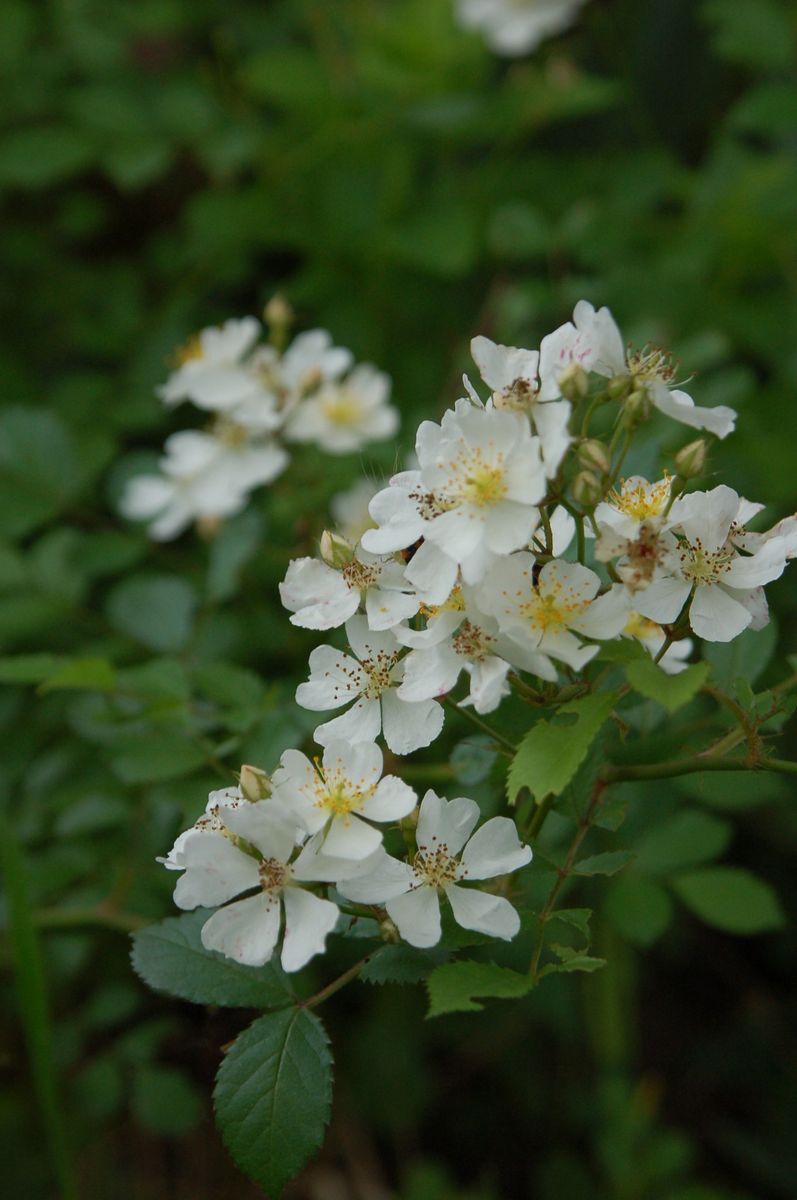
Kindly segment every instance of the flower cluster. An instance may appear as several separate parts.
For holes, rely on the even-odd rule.
[[[532,857],[510,818],[494,817],[475,832],[479,807],[466,797],[447,801],[429,791],[419,806],[413,790],[394,776],[382,777],[381,735],[392,754],[402,756],[429,745],[444,728],[443,697],[484,714],[495,711],[512,689],[541,700],[561,680],[590,682],[589,665],[608,640],[633,638],[668,673],[683,671],[694,647],[690,632],[707,641],[726,641],[769,620],[763,586],[779,577],[797,550],[797,517],[789,517],[762,533],[747,528],[762,509],[724,485],[693,491],[706,460],[707,440],[692,441],[674,455],[674,472],[653,481],[621,471],[637,428],[660,415],[722,439],[733,430],[736,413],[725,407],[701,408],[677,385],[672,358],[660,349],[627,350],[610,312],[581,301],[570,321],[541,340],[539,351],[505,347],[478,336],[471,347],[487,396],[464,378],[465,395],[438,422],[423,421],[416,435],[416,466],[398,473],[378,492],[366,484],[339,500],[339,530],[322,535],[319,558],[294,559],[279,590],[294,625],[321,631],[344,628],[347,648],[322,643],[309,656],[309,677],[295,693],[301,707],[331,716],[316,728],[313,739],[324,748],[321,761],[289,749],[269,784],[213,794],[206,817],[180,838],[165,865],[184,871],[175,893],[177,904],[216,906],[251,891],[209,918],[203,943],[243,962],[265,962],[277,942],[281,901],[287,913],[282,965],[293,970],[319,949],[337,919],[341,898],[371,907],[415,947],[432,946],[441,936],[440,897],[463,927],[508,940],[519,930],[519,915],[503,895],[470,884],[514,872]],[[408,856],[395,859],[382,841],[384,825],[400,825]],[[337,899],[320,899],[317,889],[334,884]]]
[[[490,48],[498,54],[509,56],[521,56],[535,49],[542,41],[563,31],[572,24],[586,0],[456,0],[456,11],[459,22],[463,27],[481,32]]]
[[[157,473],[131,478],[121,500],[122,513],[132,519],[150,521],[149,534],[156,540],[171,540],[196,521],[209,528],[244,508],[253,490],[274,480],[290,461],[283,443],[313,443],[330,454],[354,452],[369,442],[392,437],[399,425],[398,411],[389,404],[390,380],[371,364],[354,365],[350,351],[333,345],[329,333],[320,329],[299,334],[282,350],[289,315],[284,305],[273,300],[266,313],[271,316],[271,340],[261,343],[261,324],[253,317],[227,321],[221,328],[206,328],[177,351],[177,366],[157,394],[168,408],[187,402],[208,416],[207,428],[176,431],[167,440]]]

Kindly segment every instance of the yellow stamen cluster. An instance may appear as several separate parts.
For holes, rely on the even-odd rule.
[[[628,480],[622,480],[619,492],[613,489],[608,498],[610,504],[624,514],[640,521],[663,515],[670,498],[672,479],[666,472],[663,480],[652,484],[639,483],[633,484]]]

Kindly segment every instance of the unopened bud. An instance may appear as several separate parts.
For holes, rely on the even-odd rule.
[[[379,924],[380,935],[383,941],[390,943],[399,943],[401,939],[397,926],[389,917],[385,917]]]
[[[645,420],[649,418],[651,414],[651,403],[647,391],[644,389],[635,388],[627,397],[624,402],[625,411],[632,418],[638,420]]]
[[[575,476],[572,486],[572,494],[577,503],[586,509],[592,509],[603,499],[604,487],[601,481],[593,471],[583,470]]]
[[[692,479],[702,474],[704,470],[707,456],[707,446],[704,439],[699,438],[683,447],[675,456],[675,463],[677,474],[684,479]]]
[[[559,375],[558,384],[562,396],[574,402],[586,397],[589,390],[589,381],[588,374],[580,364],[573,362]]]
[[[627,397],[633,386],[633,378],[629,375],[621,375],[612,378],[608,383],[607,388],[607,392],[611,399],[622,401]]]
[[[261,769],[250,765],[242,765],[239,775],[239,782],[242,793],[247,800],[253,802],[268,798],[271,794],[271,780],[267,773]]]
[[[578,451],[578,458],[582,466],[601,475],[609,474],[611,467],[611,456],[607,447],[597,439],[589,439],[580,444]]]
[[[287,330],[293,322],[295,314],[293,308],[283,295],[277,292],[268,302],[263,311],[264,320],[272,330]]]
[[[354,559],[354,548],[350,542],[341,535],[326,529],[321,535],[319,548],[321,557],[325,563],[336,569],[340,569]]]

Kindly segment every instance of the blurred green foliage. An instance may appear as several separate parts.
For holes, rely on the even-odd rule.
[[[20,843],[5,868],[11,918],[4,960],[31,947],[14,916],[20,860],[39,931],[52,1025],[34,956],[17,975],[23,1019],[3,1011],[1,1107],[7,1194],[37,1200],[55,1194],[21,1033],[33,1039],[39,1093],[60,1089],[81,1196],[248,1196],[207,1127],[209,1079],[237,1018],[158,1000],[130,975],[124,926],[171,913],[170,880],[153,862],[223,774],[245,760],[268,766],[315,723],[290,702],[309,642],[281,613],[275,589],[290,556],[311,550],[331,494],[361,474],[388,472],[409,448],[413,426],[457,396],[472,333],[531,346],[583,296],[610,305],[629,338],[665,343],[679,355],[697,403],[729,403],[740,411],[739,432],[713,454],[724,479],[780,516],[795,506],[797,331],[797,14],[787,0],[591,0],[575,29],[527,60],[502,62],[454,24],[450,0],[157,0],[112,5],[95,0],[6,0],[0,11],[2,245],[0,249],[0,651],[0,712],[4,822]],[[594,976],[554,978],[528,1001],[425,1024],[422,989],[362,985],[330,1012],[340,1088],[328,1152],[293,1194],[322,1197],[324,1186],[395,1187],[402,1200],[572,1200],[788,1200],[797,1193],[794,944],[781,934],[748,943],[709,929],[717,889],[760,929],[780,922],[749,883],[750,870],[771,880],[792,910],[797,819],[778,780],[741,776],[625,788],[623,842],[637,854],[627,872],[578,884],[588,903],[606,890],[592,949],[612,964]],[[184,414],[166,414],[153,395],[171,348],[197,327],[260,308],[279,287],[309,324],[391,372],[406,431],[402,446],[343,461],[308,455],[215,539],[155,547],[114,514],[123,480],[147,463]],[[785,580],[771,589],[785,650],[797,650],[796,601]],[[454,767],[489,802],[491,783],[470,741]],[[675,443],[668,428],[650,446],[666,456]]]

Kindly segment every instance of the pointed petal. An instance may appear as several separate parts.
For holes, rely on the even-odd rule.
[[[516,910],[506,898],[450,884],[445,889],[456,921],[461,927],[506,940],[512,940],[520,930],[520,918]]]
[[[287,887],[283,894],[285,910],[285,932],[281,960],[283,969],[287,972],[299,971],[314,955],[324,952],[327,935],[335,928],[339,914],[337,905],[300,888]]]
[[[388,914],[397,927],[402,938],[410,944],[419,948],[428,948],[438,943],[441,936],[441,919],[439,899],[436,891],[427,886],[422,886],[388,901],[385,906]]]
[[[513,872],[531,861],[532,853],[531,848],[521,844],[515,822],[507,817],[494,817],[486,822],[468,841],[462,854],[459,879],[485,879]]]
[[[204,925],[201,932],[201,941],[206,950],[219,952],[239,963],[250,966],[261,966],[270,960],[279,935],[280,917],[280,905],[279,898],[268,893],[262,892],[255,896],[238,901],[218,910]]]

